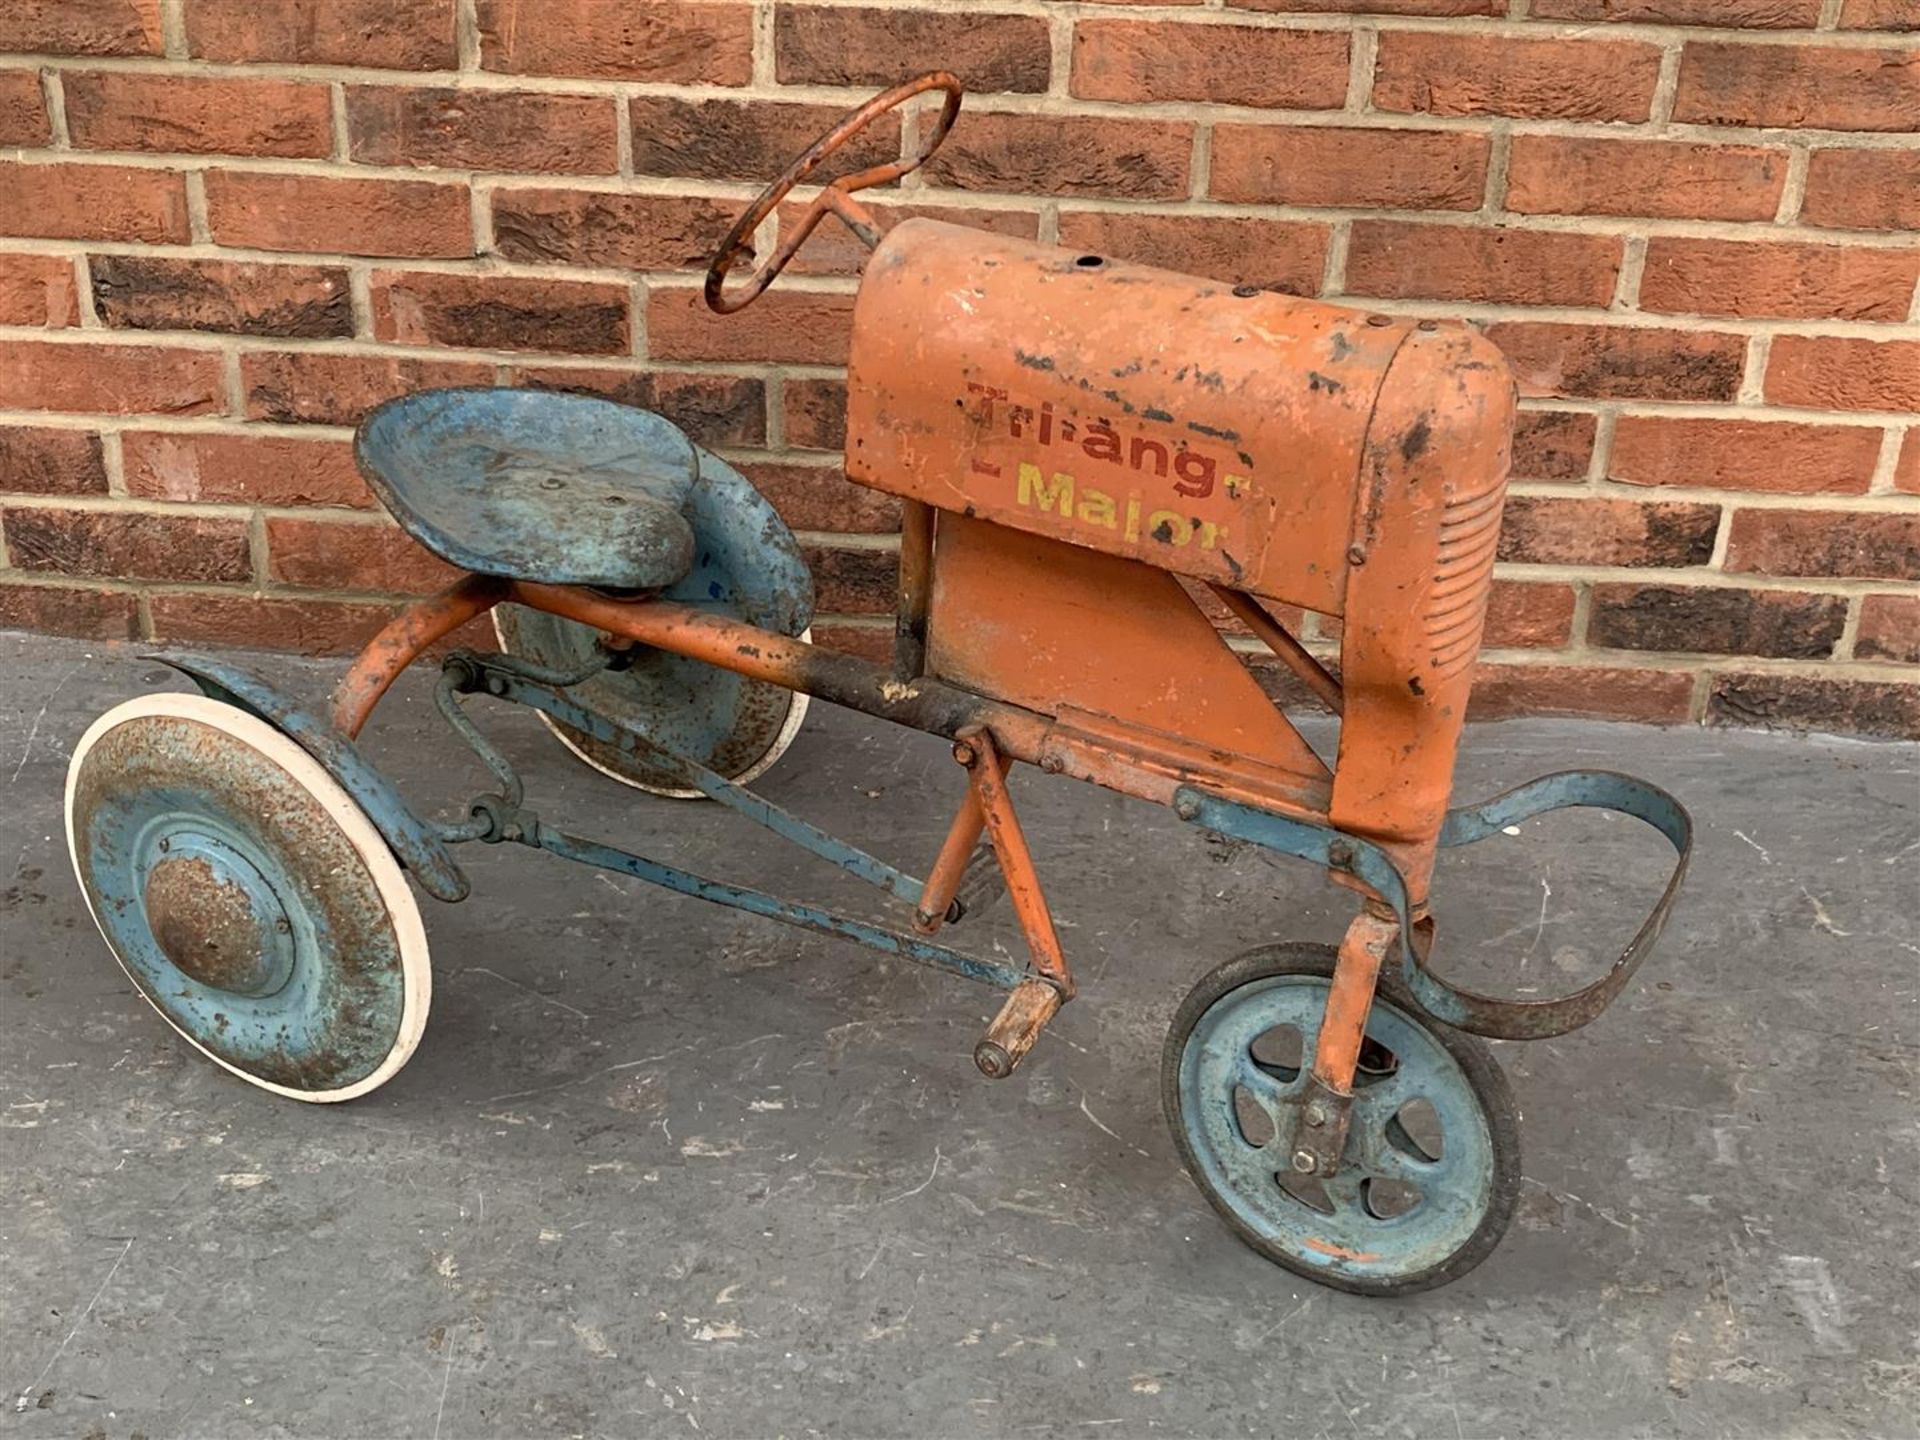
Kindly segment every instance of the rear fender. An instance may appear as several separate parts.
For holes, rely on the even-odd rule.
[[[203,694],[253,714],[300,745],[357,803],[400,861],[427,893],[443,901],[458,902],[470,894],[470,882],[455,862],[448,846],[411,808],[392,784],[328,721],[243,667],[202,654],[148,656],[190,677]]]

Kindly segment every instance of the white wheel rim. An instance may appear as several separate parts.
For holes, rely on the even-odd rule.
[[[431,974],[426,933],[416,900],[396,859],[365,814],[323,768],[297,744],[252,714],[196,693],[161,692],[128,700],[94,720],[72,753],[65,792],[65,822],[71,862],[89,913],[136,992],[190,1045],[220,1067],[271,1093],[310,1103],[335,1103],[364,1095],[384,1084],[408,1062],[423,1035],[431,1000]],[[108,734],[127,722],[146,717],[184,718],[232,736],[272,761],[319,803],[364,864],[384,904],[395,935],[402,968],[402,1011],[396,1039],[376,1070],[349,1085],[329,1090],[300,1090],[257,1077],[209,1050],[154,1002],[119,953],[95,909],[81,862],[75,828],[74,801],[78,777],[89,752]]]

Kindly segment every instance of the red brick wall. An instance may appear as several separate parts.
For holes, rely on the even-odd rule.
[[[975,91],[949,145],[902,199],[1018,233],[1401,314],[1470,316],[1513,356],[1528,398],[1481,692],[1486,709],[1778,723],[1887,734],[1920,732],[1920,35],[1920,0],[1231,0],[870,4],[707,0],[7,0],[1,17],[0,197],[0,624],[173,642],[247,641],[324,651],[352,644],[402,595],[443,578],[372,509],[347,456],[350,425],[375,400],[417,386],[495,381],[578,387],[661,408],[756,476],[814,548],[828,638],[869,647],[882,638],[896,507],[841,481],[836,460],[852,251],[829,236],[754,310],[719,322],[696,303],[701,257],[760,182],[846,104],[923,66],[953,67]],[[1330,646],[1332,624],[1308,618],[1309,640]],[[870,154],[903,144],[889,121]]]

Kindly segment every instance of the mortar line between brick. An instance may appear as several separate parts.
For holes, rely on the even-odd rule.
[[[631,179],[635,173],[630,97],[622,93],[616,100],[616,170],[621,177]]]
[[[1794,141],[1898,149],[1911,142],[1911,132],[1677,122],[1625,124],[1607,121],[1485,114],[1455,115],[1368,108],[1356,114],[1339,105],[1314,108],[1265,107],[1208,100],[1107,100],[1039,92],[983,92],[968,95],[967,109],[974,113],[1033,114],[1071,113],[1122,120],[1191,121],[1197,113],[1235,123],[1301,125],[1368,125],[1380,128],[1482,130],[1495,120],[1509,120],[1525,133],[1608,138],[1656,135],[1722,144],[1784,144]],[[231,79],[291,80],[311,85],[331,81],[390,88],[455,85],[476,91],[515,91],[603,98],[623,94],[698,102],[776,100],[847,109],[872,97],[872,87],[801,84],[750,87],[506,74],[494,71],[397,72],[332,66],[260,65],[218,67],[174,62],[52,56],[0,55],[0,69],[31,68],[128,70],[173,78],[198,74]],[[1898,39],[1867,47],[1904,53]],[[1345,33],[1346,26],[1311,26],[1327,33]]]
[[[86,254],[76,254],[71,258],[76,308],[79,316],[81,329],[99,331],[104,327],[97,311],[91,280],[90,262]]]
[[[456,0],[455,19],[456,66],[459,73],[471,74],[480,73],[481,51],[476,0]],[[409,0],[399,0],[403,4]]]
[[[1634,21],[1612,21],[1600,26],[1585,21],[1560,21],[1529,16],[1475,16],[1471,22],[1476,31],[1501,37],[1581,41],[1632,40],[1657,43],[1699,39],[1783,46],[1804,45],[1838,48],[1897,48],[1904,38],[1900,32],[1865,30],[1841,31],[1816,23],[1816,28],[1759,29],[1739,26],[1681,25]],[[1218,24],[1279,29],[1337,30],[1349,27],[1349,15],[1307,12],[1277,13],[1207,3],[1203,5],[1131,5],[1119,15],[1125,18],[1201,25]],[[970,16],[1025,16],[1047,19],[1063,16],[1071,20],[1119,18],[1110,5],[1069,0],[999,0],[989,5],[967,0],[917,0],[914,8]],[[84,56],[22,51],[20,56],[118,68],[152,68],[161,61],[196,70],[237,68],[200,59],[153,56]],[[1461,16],[1398,14],[1378,17],[1387,28],[1460,34]],[[824,8],[887,10],[899,4],[898,0],[809,0]],[[393,77],[394,71],[365,67],[264,62],[257,68],[350,70]],[[457,73],[442,68],[406,73],[439,76]],[[770,83],[756,78],[753,85]]]
[[[1684,42],[1682,37],[1668,36],[1662,50],[1654,91],[1651,100],[1648,129],[1656,134],[1665,134],[1671,126],[1678,89]]]
[[[246,412],[246,397],[239,352],[236,348],[229,346],[221,351],[222,361],[221,368],[224,396],[228,414],[236,418],[243,417]]]
[[[335,162],[346,163],[351,161],[351,145],[345,83],[333,82],[330,86],[330,105],[332,145],[332,158]]]
[[[1603,479],[1572,482],[1515,480],[1508,487],[1511,495],[1551,499],[1627,500],[1643,503],[1719,504],[1724,507],[1760,510],[1812,510],[1868,514],[1920,514],[1920,498],[1892,494],[1817,492],[1766,492],[1679,485],[1644,486]]]
[[[787,377],[776,372],[763,383],[762,390],[763,417],[767,451],[786,452],[786,463],[795,463],[808,452],[789,452],[786,438],[784,409]],[[729,459],[729,452],[725,447],[717,451],[723,459]],[[829,454],[828,459],[836,458]]]
[[[1792,225],[1797,221],[1803,207],[1810,166],[1811,148],[1797,144],[1789,147],[1786,174],[1784,178],[1780,202],[1775,214],[1775,225],[1780,226]]]
[[[1777,336],[1912,343],[1920,334],[1911,324],[1829,320],[1767,320],[1658,314],[1640,310],[1621,312],[1598,307],[1542,306],[1458,301],[1393,299],[1355,294],[1344,297],[1356,307],[1404,318],[1491,325],[1510,323],[1586,326],[1608,331],[1687,335],[1717,335],[1763,342]],[[421,275],[498,276],[579,285],[640,283],[664,293],[698,289],[699,277],[683,272],[641,272],[530,265],[487,256],[463,261],[371,262],[384,271]],[[788,293],[851,297],[858,290],[855,277],[787,275],[782,282]],[[35,325],[0,325],[0,337],[54,344],[99,341],[97,334],[77,336]],[[332,348],[353,342],[329,339],[295,342],[286,337],[240,336],[240,341],[251,349]],[[166,346],[190,343],[195,331],[124,332],[124,343]],[[430,351],[451,354],[474,354],[474,347],[408,345],[395,347],[396,355],[417,356]],[[345,257],[315,256],[306,260],[336,265],[348,263]],[[1741,403],[1759,403],[1759,392],[1741,391]],[[245,255],[223,254],[203,258],[244,259]],[[489,359],[502,352],[486,350]]]
[[[1737,506],[1727,505],[1722,507],[1717,517],[1714,542],[1705,567],[1709,572],[1726,574],[1726,559],[1730,540],[1734,514]]]
[[[1574,596],[1574,609],[1569,624],[1567,649],[1577,652],[1587,650],[1592,598],[1592,584],[1586,581],[1578,581],[1573,584]]]
[[[1634,313],[1638,311],[1639,292],[1644,272],[1648,242],[1645,236],[1630,236],[1626,238],[1611,309],[1620,313]]]
[[[1743,403],[1759,405],[1764,399],[1765,378],[1771,347],[1772,333],[1760,332],[1750,336],[1744,360],[1742,379],[1736,398]]]
[[[39,80],[45,107],[47,111],[52,151],[61,152],[71,149],[71,140],[65,107],[64,89],[59,70],[46,67],[39,72]]]
[[[1194,201],[1204,199],[1211,184],[1213,125],[1205,123],[1196,125],[1190,157],[1189,195]]]
[[[1488,155],[1487,171],[1481,204],[1476,213],[1483,221],[1503,216],[1507,192],[1512,143],[1512,127],[1505,123],[1497,123],[1491,131]]]
[[[489,270],[496,269],[500,258],[492,253],[492,189],[470,182],[468,186],[470,238],[475,261],[486,264]]]
[[[1895,472],[1909,426],[1889,426],[1883,433],[1880,449],[1868,488],[1868,494],[1878,496],[1895,496]]]
[[[350,305],[355,338],[370,342],[374,336],[374,322],[371,292],[371,264],[364,262],[350,263],[347,269]]]
[[[1595,436],[1586,480],[1588,487],[1598,487],[1606,480],[1610,464],[1619,411],[1617,406],[1604,406],[1597,414]]]
[[[126,497],[128,493],[125,476],[125,463],[122,436],[118,431],[101,434],[102,463],[106,479],[108,496]]]
[[[750,63],[751,69],[751,89],[762,90],[777,85],[777,62],[774,7],[773,0],[754,0],[751,15]]]
[[[1065,98],[1071,95],[1071,81],[1074,17],[1061,13],[1048,15],[1049,71],[1048,84],[1044,93],[1052,97]]]
[[[198,245],[211,247],[212,243],[207,201],[204,170],[195,169],[185,172],[183,186],[185,195],[190,239]]]
[[[1689,722],[1696,725],[1703,725],[1707,722],[1713,677],[1712,673],[1702,668],[1695,672],[1688,702],[1687,717]]]
[[[1846,662],[1853,660],[1864,606],[1864,596],[1856,594],[1848,598],[1842,630],[1835,644],[1831,658],[1837,661]]]
[[[1346,269],[1351,239],[1352,221],[1343,219],[1330,228],[1320,293],[1324,297],[1336,297],[1342,294],[1346,281]]]
[[[1351,33],[1348,88],[1343,109],[1349,115],[1360,115],[1368,110],[1376,75],[1378,44],[1378,29],[1372,25],[1356,25]]]
[[[1439,225],[1472,225],[1480,219],[1476,211],[1354,205],[1343,206],[1201,200],[1188,196],[1135,199],[1102,195],[1041,196],[927,187],[911,198],[963,211],[1031,213],[1048,200],[1102,213],[1223,218],[1332,220],[1364,215]],[[1500,223],[1511,228],[1550,233],[1782,241],[1905,252],[1920,249],[1920,234],[1750,221],[1592,214],[1530,214],[1506,212]],[[706,197],[744,203],[759,191],[752,181],[710,181],[689,177],[594,175],[535,175],[503,172],[411,171],[396,173],[316,161],[317,168],[253,173],[394,182],[404,180],[451,189],[467,182],[495,191],[556,190],[587,195]],[[138,249],[141,253],[195,253],[179,243],[0,235],[0,250],[38,248]],[[222,253],[256,254],[268,259],[331,253],[318,250],[269,250],[236,245],[218,247]],[[172,164],[133,167],[179,173]],[[818,187],[797,189],[796,198],[809,198]],[[178,160],[204,170],[204,158]],[[55,152],[43,152],[43,163],[50,163]]]
[[[189,50],[185,26],[184,0],[159,0],[159,11],[165,57],[171,61],[181,61],[189,59]]]

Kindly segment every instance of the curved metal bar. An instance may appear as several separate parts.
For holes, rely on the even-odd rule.
[[[1510,1040],[1548,1038],[1574,1030],[1596,1018],[1623,989],[1662,933],[1686,873],[1692,846],[1692,817],[1674,796],[1650,783],[1613,771],[1568,771],[1541,776],[1480,804],[1448,811],[1438,843],[1446,848],[1475,843],[1519,821],[1566,808],[1592,808],[1630,815],[1657,830],[1673,847],[1678,858],[1657,902],[1612,967],[1599,979],[1568,995],[1542,1000],[1517,1000],[1485,995],[1450,984],[1427,968],[1431,929],[1412,918],[1405,879],[1383,849],[1357,836],[1306,823],[1184,787],[1176,794],[1175,809],[1181,818],[1213,830],[1355,875],[1391,907],[1396,916],[1403,978],[1419,1004],[1436,1019],[1477,1035]]]
[[[731,314],[755,300],[781,272],[820,221],[830,211],[839,215],[870,247],[878,243],[879,233],[867,213],[847,198],[852,192],[890,182],[920,167],[944,141],[958,115],[964,91],[958,78],[946,71],[932,71],[879,94],[853,110],[800,154],[756,199],[740,217],[712,256],[704,283],[704,300],[718,314]],[[805,211],[773,255],[737,293],[724,294],[725,279],[746,252],[748,239],[794,187],[804,181],[820,164],[881,115],[913,97],[936,88],[946,95],[933,131],[912,156],[841,177],[829,184]]]
[[[348,739],[356,737],[380,699],[396,679],[424,650],[462,625],[493,608],[508,594],[509,581],[493,576],[469,574],[439,594],[407,606],[374,637],[336,687],[332,702],[332,726]]]

